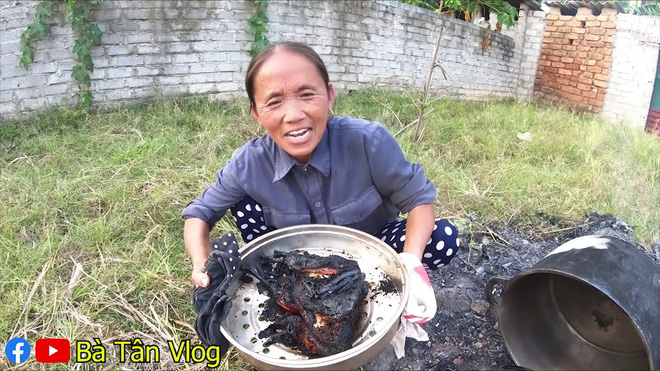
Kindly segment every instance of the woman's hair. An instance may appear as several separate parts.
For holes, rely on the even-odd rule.
[[[254,80],[261,67],[274,53],[277,49],[281,49],[301,55],[313,64],[323,79],[327,90],[329,86],[329,77],[326,66],[320,57],[312,48],[305,44],[297,42],[291,42],[284,41],[273,43],[268,45],[252,59],[247,70],[245,84],[251,108],[255,106],[254,95]]]

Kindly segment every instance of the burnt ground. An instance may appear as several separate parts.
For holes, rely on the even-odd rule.
[[[519,369],[510,357],[501,336],[496,312],[484,299],[484,288],[487,280],[496,275],[508,279],[529,268],[558,246],[571,239],[585,235],[602,234],[617,237],[634,245],[639,246],[631,236],[632,228],[616,217],[593,214],[587,217],[583,222],[573,226],[559,227],[553,237],[543,240],[526,235],[514,226],[499,229],[489,228],[473,220],[483,230],[464,237],[461,250],[449,266],[428,272],[437,297],[438,310],[434,319],[422,327],[429,333],[430,342],[419,342],[410,338],[406,339],[405,357],[397,359],[391,347],[364,366],[361,370],[472,370]],[[652,252],[644,251],[656,261],[660,263],[660,241],[652,247]]]

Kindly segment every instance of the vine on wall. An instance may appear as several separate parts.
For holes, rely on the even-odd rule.
[[[50,28],[46,22],[52,15],[59,1],[67,4],[66,14],[76,37],[72,51],[76,64],[72,71],[72,77],[78,88],[78,104],[84,106],[90,106],[94,100],[90,89],[91,83],[89,75],[93,70],[94,66],[91,54],[92,47],[101,44],[101,33],[97,25],[92,23],[89,16],[89,7],[103,2],[105,0],[42,0],[37,6],[34,20],[21,35],[19,65],[26,69],[34,60],[34,44],[38,41],[44,39]]]
[[[254,42],[251,47],[249,53],[253,57],[269,44],[269,40],[266,36],[267,31],[266,25],[268,21],[266,14],[268,4],[268,0],[255,0],[255,14],[248,20],[249,24],[249,31],[254,37]]]

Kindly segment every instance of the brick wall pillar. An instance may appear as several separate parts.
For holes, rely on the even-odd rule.
[[[616,10],[604,8],[599,16],[593,15],[590,8],[581,7],[575,16],[559,15],[559,8],[553,8],[546,17],[546,24],[534,91],[535,96],[550,100],[557,100],[592,111],[600,111],[603,107],[612,62],[613,40],[615,31]]]

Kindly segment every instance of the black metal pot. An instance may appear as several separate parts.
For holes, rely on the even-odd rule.
[[[560,246],[532,267],[509,280],[494,276],[486,283],[485,296],[498,312],[501,332],[508,350],[517,365],[532,369],[611,370],[660,370],[660,266],[629,243],[609,236],[585,236],[570,241]],[[497,297],[498,285],[502,285],[501,292]]]

